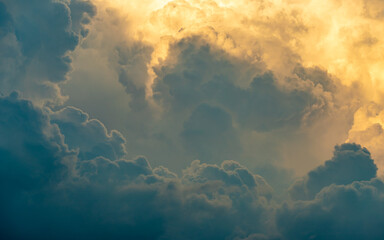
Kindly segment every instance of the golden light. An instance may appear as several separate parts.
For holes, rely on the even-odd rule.
[[[98,0],[98,4],[105,9],[114,9],[126,22],[126,29],[120,29],[132,41],[140,41],[153,47],[152,59],[147,67],[149,79],[145,79],[147,100],[153,104],[152,97],[152,85],[156,76],[152,69],[168,57],[168,47],[170,42],[195,34],[201,35],[210,43],[238,58],[242,58],[251,63],[258,62],[260,58],[264,61],[267,67],[275,72],[277,76],[284,77],[290,75],[297,61],[306,67],[319,66],[326,70],[334,77],[338,79],[346,86],[358,85],[363,94],[362,105],[371,102],[378,104],[383,104],[384,78],[384,42],[381,36],[384,31],[383,19],[380,14],[384,11],[384,3],[378,0],[374,1],[354,0],[353,4],[348,0],[279,0],[261,1],[253,0],[140,0],[134,1],[120,0]],[[369,121],[361,115],[366,113],[362,111],[355,114],[355,120],[352,132],[368,128],[374,121],[369,117]],[[297,60],[293,60],[293,56],[297,56]]]

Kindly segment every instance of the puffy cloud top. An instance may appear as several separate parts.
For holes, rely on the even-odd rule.
[[[303,179],[298,181],[291,187],[290,192],[291,197],[296,200],[306,200],[313,199],[317,193],[321,191],[323,188],[332,184],[341,185],[349,184],[355,181],[360,181],[369,180],[376,177],[377,168],[368,150],[360,146],[361,145],[347,143],[335,147],[334,155],[331,160],[326,161],[324,165],[317,168],[309,172],[307,176]]]
[[[376,178],[376,168],[367,150],[356,144],[346,144],[335,147],[334,158],[309,173],[302,185],[295,183],[292,188],[299,197],[305,196],[308,201],[291,201],[280,206],[275,203],[273,191],[261,176],[254,174],[241,164],[232,160],[224,161],[220,166],[195,161],[178,176],[162,166],[153,168],[143,156],[130,160],[121,158],[109,159],[112,147],[121,145],[121,141],[113,142],[113,134],[109,134],[103,125],[90,123],[89,116],[74,108],[65,108],[56,112],[34,106],[30,101],[21,100],[16,93],[0,99],[0,111],[3,117],[0,123],[1,176],[0,181],[3,191],[0,201],[2,213],[0,220],[1,236],[8,239],[43,238],[63,239],[92,237],[103,239],[137,238],[142,239],[261,239],[349,239],[355,236],[359,238],[381,239],[384,233],[381,226],[384,182]],[[95,158],[84,154],[84,150],[100,144],[107,147],[96,147]],[[77,135],[81,141],[71,146],[64,143]],[[71,147],[79,151],[70,151]]]
[[[86,114],[75,108],[67,108],[54,112],[36,107],[31,102],[20,99],[15,93],[8,97],[0,98],[0,111],[5,117],[0,122],[1,142],[0,146],[2,175],[0,184],[3,188],[4,193],[1,198],[1,236],[12,239],[39,238],[53,238],[58,239],[92,237],[104,239],[108,237],[112,238],[169,239],[205,239],[217,236],[221,238],[231,238],[238,235],[246,236],[250,232],[266,233],[270,230],[265,228],[270,211],[268,202],[271,197],[271,189],[261,176],[253,174],[246,168],[235,161],[225,161],[221,166],[205,164],[195,160],[180,178],[164,167],[153,168],[143,156],[133,160],[117,159],[107,159],[113,148],[113,134],[109,135],[103,126],[99,124],[93,125]],[[85,154],[85,151],[101,144],[108,147],[96,147],[95,158]],[[71,140],[77,136],[80,141]],[[70,152],[71,148],[80,150]],[[116,144],[121,146],[120,139]],[[72,141],[67,146],[66,141]],[[10,136],[6,142],[6,136]],[[97,142],[92,141],[97,138]]]
[[[380,162],[383,117],[381,83],[383,65],[382,56],[383,43],[375,34],[382,32],[383,4],[378,1],[355,0],[352,4],[344,0],[256,1],[187,0],[177,1],[16,0],[0,0],[0,190],[0,239],[260,239],[292,240],[299,239],[384,239],[384,182],[377,174],[376,159]],[[294,165],[297,172],[313,168],[335,143],[350,141],[369,143],[372,154],[365,148],[353,142],[335,146],[333,157],[290,186],[291,172],[280,165]],[[77,100],[64,102],[75,93],[79,94]],[[76,82],[65,94],[63,86]],[[264,179],[271,179],[272,186]]]
[[[79,150],[79,158],[85,160],[89,160],[100,156],[115,160],[119,159],[126,154],[125,143],[125,139],[119,132],[115,131],[108,132],[104,125],[99,121],[95,119],[89,119],[89,115],[74,107],[67,107],[55,112],[50,115],[51,119],[51,123],[54,123],[58,125],[65,139],[65,143],[68,144],[69,148]]]
[[[378,179],[373,179],[370,181],[357,181],[348,185],[332,185],[323,189],[314,200],[306,202],[297,202],[292,205],[284,205],[277,213],[277,224],[283,236],[287,239],[378,239],[382,239],[384,235],[383,226],[383,211],[382,206],[384,198],[384,183]]]

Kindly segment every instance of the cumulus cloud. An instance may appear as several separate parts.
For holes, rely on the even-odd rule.
[[[126,155],[125,142],[125,138],[117,131],[108,132],[103,123],[95,119],[89,119],[89,115],[78,109],[71,107],[67,107],[55,112],[50,115],[51,123],[57,124],[64,136],[64,140],[70,149],[79,150],[79,158],[85,160],[89,160],[100,156],[115,160],[119,159]]]
[[[295,200],[308,200],[313,199],[323,188],[332,184],[341,185],[349,184],[355,181],[367,181],[376,177],[377,168],[372,158],[370,153],[366,148],[362,148],[360,145],[348,143],[335,147],[334,155],[332,159],[325,162],[324,165],[317,168],[309,172],[307,176],[293,184],[290,190],[291,197]]]
[[[107,145],[112,141],[104,131],[104,138],[96,134],[94,127],[83,113],[76,109],[66,109],[56,112],[46,111],[34,106],[31,102],[19,99],[14,93],[11,97],[1,98],[0,109],[7,117],[1,124],[1,133],[12,138],[1,143],[1,157],[2,171],[1,186],[8,192],[2,196],[2,235],[11,238],[60,238],[93,236],[97,238],[115,238],[128,237],[148,239],[161,238],[205,239],[217,236],[224,238],[254,232],[266,233],[267,217],[270,211],[268,205],[271,194],[271,188],[262,177],[253,174],[243,166],[234,161],[226,161],[220,166],[203,164],[196,160],[180,177],[163,167],[153,168],[143,156],[133,160],[117,159],[107,159],[110,149],[106,148],[99,148],[98,156],[91,159],[89,154],[84,160],[84,142],[92,145],[92,139],[96,137]],[[78,151],[70,151],[72,147],[64,143],[79,133]],[[64,123],[58,123],[59,116]],[[76,125],[79,121],[83,126]]]
[[[100,119],[106,126],[120,130],[127,139],[126,143],[129,159],[142,154],[150,158],[155,165],[169,165],[172,170],[179,172],[197,158],[210,162],[237,158],[251,168],[269,162],[278,165],[283,163],[284,167],[297,166],[295,172],[302,174],[330,155],[333,146],[345,140],[353,118],[354,103],[351,99],[354,87],[345,87],[337,77],[330,74],[328,69],[303,62],[292,47],[290,41],[299,41],[297,34],[304,34],[307,27],[302,14],[291,9],[284,11],[274,3],[242,1],[230,6],[224,3],[212,1],[200,2],[192,1],[150,1],[140,4],[134,2],[112,1],[96,2],[98,15],[88,27],[90,32],[73,54],[74,62],[74,72],[70,74],[71,81],[63,87],[63,92],[70,97],[66,105],[83,109],[93,117]],[[233,129],[228,143],[213,143],[214,134],[206,135],[201,143],[184,138],[185,126],[198,107],[206,104],[222,109],[232,120]],[[308,150],[298,153],[297,149],[305,145]],[[254,20],[251,14],[258,13],[259,18]],[[204,131],[204,126],[200,126],[196,131]],[[251,30],[244,32],[245,27]],[[89,89],[84,93],[83,88]]]
[[[356,144],[349,143],[335,147],[334,157],[323,165],[313,170],[303,179],[293,184],[290,190],[290,194],[294,201],[284,203],[276,212],[276,225],[281,235],[286,239],[381,239],[384,233],[382,230],[382,211],[384,183],[381,178],[376,178],[377,167],[374,163],[368,150]]]
[[[328,101],[327,96],[317,96],[311,93],[316,85],[306,80],[311,79],[310,74],[303,74],[307,78],[287,80],[285,90],[271,72],[265,72],[264,68],[254,68],[252,75],[245,76],[247,83],[241,87],[239,83],[244,67],[239,68],[243,60],[234,58],[207,42],[202,38],[197,36],[190,38],[185,38],[173,44],[170,48],[170,61],[177,59],[175,64],[164,64],[157,74],[161,77],[155,80],[155,97],[165,105],[169,105],[178,112],[195,106],[202,102],[214,103],[219,104],[229,109],[239,123],[245,127],[259,131],[266,131],[291,125],[298,126],[305,115],[311,114],[314,105],[321,109],[326,107]],[[321,79],[316,82],[322,84]],[[324,99],[315,99],[319,97]]]
[[[57,127],[50,125],[48,116],[40,109],[33,106],[31,102],[18,99],[18,94],[15,92],[8,97],[1,98],[0,109],[2,117],[1,120],[1,138],[0,142],[1,160],[2,184],[9,184],[18,189],[41,188],[46,184],[60,180],[65,172],[62,171],[67,163],[73,157],[73,153],[71,153],[63,142],[63,137]]]
[[[280,206],[275,203],[273,190],[265,180],[236,161],[224,161],[221,165],[201,163],[197,159],[178,176],[164,167],[153,168],[145,157],[138,157],[132,160],[121,158],[109,159],[113,146],[122,146],[120,141],[114,142],[114,136],[95,120],[90,120],[86,114],[75,108],[67,108],[57,111],[36,107],[29,101],[20,99],[17,93],[0,99],[0,110],[5,117],[0,123],[0,133],[12,137],[0,142],[2,171],[1,183],[4,193],[1,198],[1,236],[13,239],[38,238],[52,238],[59,239],[93,237],[103,239],[107,238],[174,239],[303,239],[314,237],[321,239],[349,239],[352,235],[364,238],[380,239],[383,234],[380,227],[383,182],[376,178],[376,168],[367,150],[355,144],[346,144],[336,147],[333,159],[308,174],[305,189],[319,194],[307,201],[293,201]],[[87,155],[83,153],[92,146],[101,144],[109,147],[100,147],[97,152]],[[81,141],[65,144],[77,134]]]
[[[348,185],[332,185],[323,189],[312,201],[296,202],[291,205],[284,205],[277,213],[277,224],[282,234],[288,239],[381,239],[384,234],[382,226],[383,224],[382,210],[384,185],[382,181],[376,178],[369,181],[357,181]]]
[[[1,86],[3,94],[8,94],[14,90],[22,91],[24,95],[36,100],[41,99],[54,101],[61,98],[59,89],[57,88],[56,83],[63,81],[71,68],[71,58],[68,53],[74,50],[81,39],[80,34],[85,31],[85,26],[95,14],[95,8],[91,2],[87,1],[53,1],[49,0],[39,1],[4,1],[0,2],[2,14],[1,23],[1,44],[2,48],[7,49],[7,54],[1,56],[1,61],[5,63],[2,67],[2,77]]]
[[[0,237],[6,239],[241,239],[383,239],[382,223],[383,183],[378,174],[376,163],[381,163],[382,121],[381,87],[382,67],[382,41],[376,37],[382,31],[382,4],[377,1],[355,0],[353,6],[345,1],[261,1],[193,0],[177,1],[19,0],[0,0],[0,187]],[[300,174],[325,160],[330,159],[290,186],[295,173]],[[329,147],[345,141],[350,142],[336,146],[333,158]],[[358,142],[372,150],[372,156],[366,148],[351,142]]]

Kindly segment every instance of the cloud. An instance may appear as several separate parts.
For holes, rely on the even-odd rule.
[[[0,98],[0,109],[2,117],[0,121],[1,136],[0,141],[2,186],[7,190],[24,189],[26,190],[38,188],[42,188],[51,182],[59,181],[64,178],[66,165],[73,157],[73,153],[71,153],[63,142],[63,138],[58,128],[54,126],[50,125],[48,116],[40,109],[33,106],[31,102],[18,99],[18,94],[15,92],[8,97],[4,97]]]
[[[270,199],[273,190],[263,178],[258,175],[253,174],[247,169],[236,161],[230,160],[224,161],[220,166],[202,163],[198,160],[196,160],[191,163],[191,166],[183,171],[183,178],[189,182],[196,183],[203,183],[211,181],[222,181],[225,185],[230,186],[241,186],[243,185],[250,189],[256,190],[261,196],[265,196]]]
[[[87,29],[87,25],[91,22],[92,18],[96,15],[97,11],[96,6],[91,2],[93,1],[85,0],[73,0],[69,2],[69,7],[71,10],[71,26],[74,32],[75,32],[79,34],[83,37],[87,36],[89,32],[89,29]]]
[[[100,119],[106,126],[120,130],[126,138],[129,159],[139,155],[145,155],[156,165],[169,165],[172,170],[179,172],[197,158],[211,163],[216,160],[237,159],[250,167],[271,162],[289,167],[295,165],[297,174],[303,174],[323,159],[328,158],[334,145],[345,140],[352,121],[355,102],[351,100],[354,87],[343,86],[337,76],[331,75],[328,69],[301,60],[296,51],[302,36],[310,27],[303,13],[290,7],[284,10],[272,2],[248,1],[232,3],[231,8],[223,2],[212,1],[200,2],[192,1],[146,1],[140,4],[134,2],[114,1],[96,2],[98,15],[88,27],[90,32],[73,54],[75,71],[69,75],[74,79],[63,86],[63,92],[70,97],[66,104],[85,110],[93,117]],[[222,109],[231,117],[235,137],[230,139],[231,144],[214,144],[205,137],[207,149],[193,145],[183,137],[184,126],[197,107],[203,103]],[[296,151],[305,144],[307,151]],[[227,149],[216,146],[232,146]],[[84,93],[83,88],[89,89]]]
[[[87,114],[75,108],[65,108],[55,111],[35,106],[29,101],[20,99],[17,93],[0,98],[0,111],[4,117],[0,122],[0,132],[9,138],[0,142],[2,173],[0,181],[3,191],[0,204],[3,213],[0,218],[1,237],[14,239],[37,238],[51,238],[60,239],[89,237],[118,239],[123,238],[158,239],[208,239],[212,238],[251,239],[306,239],[312,237],[323,239],[350,239],[353,235],[361,238],[380,239],[384,233],[380,230],[381,212],[384,184],[380,179],[376,179],[376,168],[367,150],[356,144],[336,145],[334,157],[324,165],[310,172],[302,185],[295,184],[293,188],[304,187],[299,197],[307,193],[318,193],[306,201],[290,201],[281,205],[276,204],[272,188],[262,177],[251,172],[237,161],[227,160],[220,165],[203,163],[197,160],[184,170],[180,177],[163,166],[153,168],[145,157],[139,157],[129,160],[123,158],[109,159],[113,146],[122,146],[118,137],[115,143],[113,134],[97,121],[89,119]],[[87,155],[85,151],[101,144],[105,146]]]
[[[289,170],[285,168],[273,165],[271,163],[263,164],[256,166],[253,170],[253,172],[262,176],[272,188],[274,194],[274,198],[278,200],[285,199],[289,188],[294,182],[295,180],[295,176],[293,170]]]
[[[95,120],[89,120],[87,115],[75,108],[65,108],[56,112],[34,106],[30,101],[20,99],[15,92],[12,96],[0,98],[0,110],[6,117],[0,123],[0,130],[3,135],[1,143],[1,166],[2,172],[1,183],[4,193],[1,198],[1,230],[2,237],[15,239],[32,238],[53,238],[57,239],[78,238],[93,236],[97,238],[139,238],[143,239],[166,238],[205,239],[217,236],[224,238],[255,232],[266,234],[269,230],[265,227],[270,211],[268,204],[272,195],[272,190],[262,177],[254,174],[235,161],[225,161],[221,166],[205,164],[195,160],[179,177],[164,167],[153,168],[143,156],[132,160],[107,158],[110,154],[113,144],[121,145],[120,139],[114,144],[114,134],[109,134],[101,124]],[[95,146],[99,151],[85,152]],[[12,136],[5,142],[5,136]],[[91,159],[93,154],[98,156]],[[116,132],[115,137],[120,135]]]
[[[117,131],[108,132],[103,123],[95,119],[89,119],[88,115],[79,109],[72,107],[66,107],[58,111],[54,112],[50,115],[51,123],[53,124],[57,124],[64,136],[64,140],[70,149],[79,150],[79,158],[83,160],[89,160],[101,156],[113,160],[119,159],[126,155],[125,142],[125,138]]]
[[[143,111],[143,109],[148,108],[147,104],[146,95],[146,80],[149,78],[148,73],[148,69],[147,65],[150,63],[153,50],[151,46],[143,44],[142,42],[135,42],[131,44],[123,43],[122,42],[121,46],[116,46],[116,50],[118,54],[119,78],[119,82],[125,87],[126,91],[132,98],[132,99],[129,105],[131,109],[135,112]]]
[[[355,112],[354,117],[354,123],[349,132],[347,142],[358,142],[362,144],[367,147],[370,151],[380,171],[382,171],[383,165],[383,159],[384,153],[382,150],[381,146],[384,140],[383,135],[383,129],[382,125],[383,113],[381,104],[371,102],[362,106]]]
[[[291,205],[284,205],[277,213],[277,225],[283,235],[288,239],[381,239],[384,234],[382,226],[383,219],[382,210],[384,185],[382,181],[376,178],[369,181],[357,181],[348,185],[332,185],[323,189],[312,201],[296,202]]]
[[[4,94],[8,94],[14,90],[18,90],[31,99],[42,99],[54,101],[61,98],[59,89],[55,84],[65,80],[67,74],[70,70],[72,60],[68,53],[74,50],[81,40],[80,34],[85,31],[85,26],[95,14],[95,8],[91,2],[87,1],[53,1],[49,0],[37,1],[27,1],[17,0],[15,1],[3,1],[0,8],[3,13],[1,21],[1,45],[7,50],[8,54],[2,55],[1,61],[5,63],[2,75],[1,87]]]
[[[177,112],[192,108],[202,102],[219,104],[231,111],[237,121],[244,127],[259,131],[267,131],[288,126],[298,126],[305,115],[312,110],[311,106],[319,101],[311,93],[310,82],[306,82],[302,79],[295,79],[285,83],[291,86],[284,89],[279,84],[273,73],[263,68],[254,68],[250,75],[244,75],[245,80],[239,79],[243,75],[241,71],[246,68],[246,63],[241,60],[231,56],[199,36],[181,39],[170,46],[169,61],[178,61],[174,64],[166,63],[157,72],[159,78],[155,80],[155,98],[165,105],[169,105]],[[241,80],[248,83],[242,83],[243,87],[239,85]]]
[[[214,107],[206,104],[201,104],[194,110],[188,120],[185,121],[181,135],[186,149],[197,159],[213,162],[218,159],[235,159],[241,150],[237,134],[232,122],[231,115],[224,110],[218,107]]]
[[[323,166],[321,166],[309,172],[307,176],[293,184],[290,189],[290,195],[295,200],[308,200],[313,199],[323,188],[332,184],[341,185],[346,185],[356,181],[367,181],[376,177],[377,169],[369,151],[365,148],[363,148],[359,145],[352,143],[348,143],[335,147],[334,155],[331,160],[326,161]]]
[[[185,120],[190,116],[195,116],[200,105],[207,104],[221,109],[227,113],[232,122],[234,134],[225,138],[232,144],[223,144],[232,148],[215,147],[215,143],[209,143],[209,134],[203,123],[196,125],[194,132],[201,131],[208,135],[194,143],[198,145],[209,146],[203,154],[201,148],[190,149],[194,145],[190,138],[188,144],[183,144],[188,150],[187,154],[205,161],[209,161],[210,157],[215,155],[222,160],[234,158],[253,158],[254,162],[260,163],[262,158],[268,158],[272,161],[281,161],[286,155],[281,145],[285,146],[296,143],[300,145],[309,143],[301,140],[307,138],[319,138],[319,145],[324,146],[320,138],[330,132],[321,130],[325,126],[319,126],[325,124],[331,129],[337,128],[341,136],[346,135],[347,128],[339,128],[339,123],[332,117],[341,114],[347,123],[343,122],[344,126],[350,124],[352,117],[349,107],[345,106],[345,99],[338,95],[339,83],[326,72],[317,67],[306,68],[298,63],[290,76],[278,77],[279,73],[268,70],[264,65],[262,60],[252,64],[228,53],[219,46],[203,35],[192,35],[173,42],[169,45],[169,51],[166,60],[161,62],[154,70],[157,76],[154,81],[153,88],[153,98],[162,110],[162,132],[171,139],[180,132],[185,143],[185,125],[191,124],[191,120]],[[257,144],[270,138],[276,146],[260,147],[260,152],[255,150]],[[228,117],[221,117],[215,121],[218,126],[222,126]],[[292,135],[299,136],[295,141],[291,138],[285,140],[285,136]],[[261,150],[266,155],[257,159],[253,156],[259,155]],[[166,126],[172,124],[170,131]],[[219,156],[221,151],[226,156]],[[212,138],[216,134],[210,134]]]
[[[352,5],[343,0],[278,2],[274,1],[162,1],[12,0],[0,0],[0,154],[0,237],[6,239],[107,239],[383,239],[382,212],[384,183],[377,177],[376,156],[381,157],[382,126],[381,113],[382,41],[377,37],[381,31],[382,5],[377,1],[356,0]],[[293,177],[285,167],[289,166],[299,174],[328,158],[329,147],[348,139],[349,143],[356,141],[373,149],[373,155],[355,142],[336,146],[333,157],[293,184],[289,189],[290,199],[284,194]],[[69,100],[60,93],[64,88]]]

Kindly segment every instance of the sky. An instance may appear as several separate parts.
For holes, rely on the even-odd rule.
[[[384,235],[384,41],[380,36],[384,31],[384,2],[379,0],[63,0],[0,0],[0,188],[0,239],[186,239],[284,240],[383,239]]]

